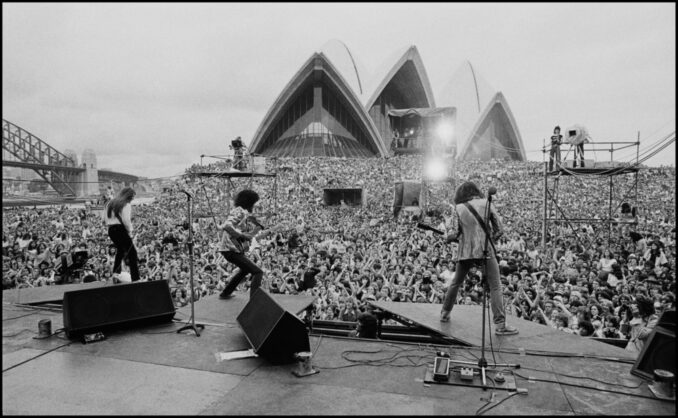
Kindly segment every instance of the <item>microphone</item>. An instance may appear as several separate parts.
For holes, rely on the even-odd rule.
[[[488,188],[488,195],[491,196],[496,194],[497,192],[497,188],[493,186],[492,186]]]
[[[192,194],[184,189],[182,189],[179,191],[187,195],[189,197],[187,198],[192,198],[193,196]]]

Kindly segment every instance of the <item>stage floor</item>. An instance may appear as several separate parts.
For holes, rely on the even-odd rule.
[[[492,392],[472,387],[425,384],[423,380],[437,350],[448,350],[454,359],[475,362],[481,351],[474,347],[434,347],[425,345],[311,335],[309,344],[314,352],[312,363],[321,372],[301,379],[292,374],[296,364],[274,366],[261,357],[221,361],[219,353],[244,350],[250,348],[235,318],[248,301],[248,294],[238,292],[234,299],[223,301],[213,294],[195,304],[196,322],[206,325],[199,338],[191,330],[175,333],[190,316],[190,306],[179,309],[173,323],[110,333],[106,340],[85,345],[78,341],[65,341],[63,334],[41,340],[36,339],[39,319],[51,319],[53,331],[62,327],[62,312],[38,310],[3,302],[3,414],[143,415],[178,414],[243,415],[327,415],[350,414],[387,415],[471,415],[484,405]],[[515,415],[561,415],[584,414],[624,415],[675,415],[675,403],[654,400],[645,382],[629,373],[633,363],[620,357],[617,361],[579,354],[590,350],[572,335],[547,346],[548,336],[540,331],[529,335],[530,323],[520,324],[515,319],[512,324],[520,327],[522,340],[493,337],[494,355],[485,353],[489,363],[520,363],[516,384],[528,393],[514,396],[497,405],[509,392],[497,390],[490,414]],[[464,310],[455,308],[451,325],[461,327],[462,320],[474,324],[465,335],[472,343],[481,308]],[[278,302],[292,312],[300,312],[313,300],[303,296],[273,296]],[[539,348],[550,351],[555,347],[562,356],[536,355],[531,351]],[[612,346],[592,341],[599,350],[598,355],[609,356]],[[558,383],[541,382],[536,379],[552,380]],[[367,359],[378,361],[365,365]],[[512,348],[528,347],[523,351]]]
[[[487,347],[492,342],[495,348],[509,350],[516,352],[527,351],[567,352],[575,354],[605,356],[623,359],[635,360],[635,356],[624,349],[587,338],[569,334],[559,331],[547,326],[519,319],[511,316],[507,317],[507,323],[517,328],[520,334],[499,337],[494,334],[494,324],[488,326],[487,316],[491,318],[491,313],[486,316],[485,336]],[[406,318],[438,335],[447,336],[471,346],[481,346],[482,340],[482,310],[480,306],[468,305],[455,305],[451,313],[450,322],[439,322],[442,304],[385,302],[370,302],[374,306],[402,318]]]

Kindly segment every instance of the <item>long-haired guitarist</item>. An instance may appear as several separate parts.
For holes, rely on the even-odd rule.
[[[115,258],[113,268],[113,272],[116,276],[120,276],[123,259],[129,267],[131,281],[139,281],[140,277],[138,263],[138,256],[132,236],[133,228],[131,217],[132,208],[131,203],[137,193],[130,187],[125,187],[119,192],[117,196],[106,203],[102,216],[108,228],[108,234],[116,248]]]
[[[253,238],[263,227],[252,214],[253,208],[259,200],[259,194],[249,189],[244,189],[234,196],[234,206],[227,218],[218,228],[224,230],[220,244],[220,252],[224,258],[238,267],[238,271],[231,278],[224,290],[220,293],[219,298],[226,299],[232,297],[232,293],[240,282],[249,274],[251,275],[250,297],[261,285],[263,271],[245,255]]]
[[[489,201],[473,182],[467,181],[458,187],[455,193],[454,200],[459,229],[456,234],[448,237],[448,242],[452,241],[453,236],[459,243],[457,264],[454,278],[448,288],[441,312],[440,322],[449,322],[451,311],[456,300],[459,288],[463,283],[471,267],[479,264],[485,266],[484,277],[488,284],[490,296],[490,304],[493,314],[495,326],[495,334],[500,335],[509,335],[519,333],[516,328],[506,324],[506,316],[502,298],[500,276],[492,235],[498,236],[503,229],[501,218],[494,208],[490,207],[489,221],[492,225],[486,225],[480,214],[485,213]],[[489,234],[489,245],[487,259],[484,253],[486,234]]]

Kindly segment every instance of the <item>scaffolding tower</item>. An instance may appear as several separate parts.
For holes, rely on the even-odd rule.
[[[609,152],[611,160],[603,162],[594,162],[587,159],[583,167],[574,167],[574,161],[563,161],[559,164],[554,165],[554,169],[549,172],[549,161],[544,161],[544,179],[542,241],[542,248],[546,248],[546,236],[551,235],[550,246],[553,247],[558,237],[558,228],[561,224],[565,224],[571,229],[578,244],[587,251],[602,231],[607,230],[607,241],[609,246],[611,239],[613,225],[637,224],[636,216],[624,217],[614,217],[615,212],[626,202],[634,207],[638,207],[638,182],[640,133],[638,133],[638,140],[633,141],[594,142],[586,144],[590,151],[600,151]],[[609,179],[606,186],[607,190],[598,190],[601,202],[607,209],[606,216],[598,218],[592,217],[584,217],[567,212],[563,207],[564,199],[574,198],[578,196],[567,196],[559,190],[569,185],[568,182],[585,181],[592,178]],[[622,163],[614,161],[614,152],[636,146],[635,161]],[[582,232],[581,228],[574,227],[578,224],[599,224],[603,227],[596,228],[595,234],[588,244],[584,243],[581,236]],[[632,182],[627,188],[618,183],[632,175]],[[620,199],[615,199],[614,192],[621,189],[623,193]],[[551,150],[544,147],[544,156]]]
[[[225,188],[226,202],[226,213],[230,213],[231,202],[233,198],[233,190],[239,189],[234,183],[234,179],[245,179],[247,182],[247,188],[251,189],[254,179],[264,177],[273,178],[270,193],[272,197],[272,201],[268,200],[266,210],[263,214],[277,218],[278,211],[277,175],[278,165],[278,157],[271,157],[267,158],[248,154],[241,157],[241,164],[238,165],[245,168],[241,170],[234,168],[236,159],[232,166],[222,171],[217,172],[198,170],[192,171],[187,174],[187,177],[192,178],[214,177],[226,180],[223,183]],[[206,200],[210,198],[206,193],[204,188]],[[268,165],[272,165],[269,169]]]

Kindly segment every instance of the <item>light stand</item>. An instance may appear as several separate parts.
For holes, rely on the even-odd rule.
[[[189,232],[189,238],[187,243],[188,247],[189,255],[190,279],[191,293],[191,323],[177,330],[177,334],[187,329],[192,329],[198,337],[201,336],[197,328],[204,329],[204,325],[200,324],[195,325],[194,304],[195,299],[194,295],[193,274],[194,276],[193,266],[193,234],[192,230],[191,207],[191,194],[184,190],[180,190],[187,195],[188,218]]]

